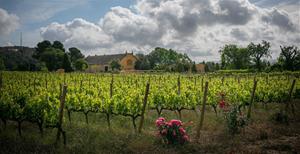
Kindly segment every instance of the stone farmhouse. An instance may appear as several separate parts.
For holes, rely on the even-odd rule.
[[[87,71],[90,72],[103,72],[112,71],[111,65],[110,65],[113,60],[114,60],[118,61],[121,66],[121,71],[134,71],[135,69],[135,62],[137,61],[137,57],[132,54],[134,53],[127,53],[127,52],[123,54],[104,55],[98,55],[85,57],[88,64],[88,68]]]

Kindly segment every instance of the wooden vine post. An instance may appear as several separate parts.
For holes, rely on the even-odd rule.
[[[251,97],[248,110],[247,116],[248,120],[251,116],[251,110],[255,95],[255,91],[257,86],[257,81],[255,77],[254,79],[254,83],[251,95]]]
[[[203,92],[204,88],[204,80],[202,76],[201,83],[201,89]]]
[[[178,89],[178,95],[180,95],[181,91],[181,87],[180,78],[178,75],[177,85]]]
[[[63,120],[63,113],[64,109],[65,101],[67,90],[67,85],[63,85],[62,87],[62,91],[60,97],[60,105],[58,119],[59,117],[58,122],[58,128],[56,140],[56,144],[59,141],[61,133],[63,136],[63,142],[65,146],[66,144],[66,136],[65,132],[62,128]]]
[[[224,84],[224,78],[225,80],[224,75],[221,80],[222,84],[223,86]]]
[[[181,92],[181,87],[180,76],[178,76],[177,86],[178,88],[178,95],[180,98]],[[178,116],[180,120],[182,119],[181,112],[181,108],[177,108]],[[176,113],[176,112],[175,111],[175,113]]]
[[[197,82],[197,78],[195,76],[194,78],[194,90],[196,90]]]
[[[287,99],[285,110],[286,108],[286,113],[288,113],[289,107],[291,105],[293,114],[295,114],[294,111],[295,113],[293,104],[291,104],[290,105],[292,98],[292,94],[294,87],[296,83],[296,80],[294,79],[291,86],[289,93],[288,100]]]
[[[47,73],[45,76],[45,86],[47,90],[48,88],[48,84]]]
[[[0,73],[0,90],[1,90],[3,86],[3,82],[2,71]]]
[[[111,105],[110,105],[108,110],[106,114],[107,122],[109,130],[110,129],[111,129],[110,121],[111,111]],[[110,99],[112,99],[113,95],[113,84],[114,80],[113,75],[112,73],[112,77],[110,85]]]
[[[196,141],[198,141],[200,136],[200,131],[202,128],[204,119],[204,115],[205,111],[207,98],[208,88],[208,83],[206,80],[205,85],[203,100],[202,109],[199,122],[197,128],[196,137]]]
[[[81,80],[80,83],[80,94],[82,92],[83,82],[83,80]]]
[[[140,124],[138,130],[139,133],[141,133],[144,121],[144,116],[146,108],[148,96],[149,94],[150,84],[148,80],[146,87],[145,94],[145,96],[144,97],[142,110]]]

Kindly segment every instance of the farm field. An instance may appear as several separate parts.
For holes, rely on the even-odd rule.
[[[1,153],[224,153],[240,152],[251,153],[295,153],[300,150],[299,145],[300,136],[299,101],[300,84],[298,80],[300,73],[244,74],[120,74],[95,74],[73,73],[60,74],[56,73],[40,73],[2,72],[1,77],[0,115],[1,119],[0,143]],[[164,117],[169,120],[178,119],[187,124],[186,129],[190,139],[189,143],[175,146],[164,144],[158,136],[155,122],[158,117]],[[228,131],[228,122],[226,118],[226,111],[235,108],[240,115],[247,117],[247,124],[234,132]],[[196,140],[197,128],[199,120],[202,116],[204,120],[200,132],[200,138]],[[62,136],[59,141],[55,143],[58,129]],[[143,125],[140,134],[139,131],[141,117],[144,117]],[[204,101],[207,108],[202,110]],[[63,101],[63,113],[60,107]],[[220,102],[225,102],[221,106]]]

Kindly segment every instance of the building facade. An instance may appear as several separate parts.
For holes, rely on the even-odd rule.
[[[196,71],[199,73],[204,73],[205,71],[205,64],[196,64]]]
[[[135,63],[137,60],[136,56],[133,55],[133,53],[127,53],[127,52],[124,54],[105,55],[97,56],[98,55],[93,56],[90,56],[86,57],[86,60],[88,64],[88,68],[87,71],[90,72],[105,72],[112,71],[111,64],[112,61],[116,61],[119,63],[121,67],[120,66],[121,71],[134,71],[135,69]]]

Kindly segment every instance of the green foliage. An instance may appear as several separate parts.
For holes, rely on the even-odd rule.
[[[65,55],[64,51],[65,51],[64,47],[62,43],[58,41],[54,41],[52,45],[51,42],[47,40],[45,40],[43,41],[38,43],[37,45],[35,54],[33,56],[42,62],[46,64],[48,70],[50,71],[54,71],[58,69],[66,67],[68,72],[70,70],[67,63],[68,63],[68,58],[65,57]]]
[[[65,53],[59,49],[51,48],[46,48],[40,56],[40,60],[45,63],[49,71],[56,71],[58,69],[62,68],[63,64],[64,58]]]
[[[148,55],[147,56],[150,66],[151,69],[163,70],[175,72],[186,72],[191,69],[193,63],[192,62],[190,58],[185,54],[178,53],[175,51],[171,49],[167,50],[167,49],[157,47]]]
[[[33,56],[34,58],[39,59],[41,55],[47,48],[51,48],[52,46],[51,42],[47,40],[45,40],[43,41],[38,43],[36,49],[35,47],[36,51]]]
[[[88,66],[87,62],[85,61],[84,56],[79,49],[75,48],[76,47],[71,47],[70,49],[69,47],[69,51],[68,54],[70,58],[72,65],[73,66],[75,70],[81,71],[85,70]]]
[[[245,69],[237,69],[239,70],[235,69],[230,69],[232,70],[219,70],[218,73],[219,73],[223,74],[221,73],[227,74],[242,73],[248,73],[252,71]]]
[[[76,47],[73,47],[69,48],[69,53],[72,63],[74,63],[79,59],[83,59],[84,57],[84,56],[79,49],[75,48]]]
[[[81,71],[87,68],[87,64],[83,58],[84,58],[84,56],[79,49],[75,48],[76,47],[69,48],[69,52],[65,53],[64,45],[60,42],[58,41],[54,41],[52,45],[51,42],[47,40],[38,43],[36,49],[36,51],[33,56],[37,59],[42,63],[46,65],[47,69],[47,70],[52,71],[62,68],[67,72],[71,72],[75,69]],[[43,70],[45,70],[44,67]]]
[[[192,70],[190,71],[194,72],[197,72],[196,67],[195,61],[192,65]]]
[[[245,69],[249,67],[250,65],[250,52],[246,49],[248,48],[240,48],[235,45],[225,45],[221,51],[220,49],[221,57],[221,65],[222,69]]]
[[[148,56],[146,56],[143,54],[138,54],[135,56],[139,59],[135,62],[135,69],[140,70],[147,70],[151,69],[150,63],[147,57]]]
[[[121,65],[119,64],[118,60],[112,60],[110,63],[110,65],[113,71],[116,70],[120,70],[121,69]]]
[[[82,71],[88,68],[88,64],[87,63],[83,58],[78,58],[80,59],[77,59],[73,65],[74,66],[76,70],[81,71]]]
[[[0,56],[0,70],[5,70],[5,66],[2,56]]]
[[[283,69],[292,71],[299,70],[300,70],[300,50],[295,46],[280,46],[281,51],[280,55],[278,59],[278,63],[283,67]]]
[[[265,57],[270,57],[271,55],[270,47],[270,43],[264,40],[263,40],[261,44],[260,43],[256,44],[255,44],[251,42],[248,46],[249,47],[247,47],[250,53],[250,56],[252,60],[255,64],[255,68],[259,70],[260,71],[261,71],[263,67],[262,66],[262,61],[261,59]]]
[[[73,71],[73,70],[72,66],[71,61],[68,54],[66,53],[64,53],[63,61],[62,68],[66,71],[64,72],[69,72]]]
[[[40,71],[44,72],[48,72],[48,69],[45,63],[43,61],[41,64],[40,62],[39,69]]]
[[[58,49],[64,52],[65,52],[64,45],[59,41],[54,41],[52,45],[53,48]]]
[[[129,116],[134,120],[141,115],[146,83],[149,78],[149,74],[118,74],[114,75],[113,88],[113,93],[111,98],[110,93],[110,84],[113,77],[109,74],[100,74],[68,73],[63,76],[57,73],[8,72],[3,72],[3,86],[0,90],[0,119],[19,121],[19,120],[34,121],[44,121],[44,126],[57,124],[57,115],[58,111],[60,94],[61,90],[59,86],[64,80],[68,86],[65,107],[68,111],[90,113],[88,112],[103,113],[109,113],[115,116]],[[214,73],[213,74],[189,75],[159,74],[151,75],[151,88],[147,104],[148,109],[179,111],[184,110],[194,110],[202,104],[203,96],[203,90],[200,85],[201,79],[210,82],[207,98],[207,106],[217,106],[221,92],[226,94],[226,102],[230,106],[238,106],[227,115],[228,127],[231,133],[236,133],[244,125],[243,116],[240,116],[238,109],[244,106],[249,102],[253,81],[254,74],[236,74],[226,75]],[[285,102],[288,98],[289,87],[290,81],[285,78],[287,74],[295,77],[300,75],[299,72],[287,73],[256,74],[258,82],[257,89],[255,93],[255,102],[266,102],[270,103],[279,102]],[[178,93],[178,76],[180,81],[180,93]],[[242,77],[239,83],[237,77]],[[225,78],[223,84],[222,81],[223,76]],[[265,80],[268,76],[268,82]],[[298,81],[296,87],[299,85]]]
[[[232,109],[225,113],[225,116],[228,130],[231,135],[235,135],[235,134],[239,133],[240,129],[244,127],[247,123],[247,121],[246,117],[242,115],[243,114],[238,111],[238,107],[233,107]]]
[[[206,62],[205,65],[206,69],[205,67],[205,72],[214,72],[219,70],[220,68],[220,67],[219,63],[211,62]]]
[[[1,58],[0,59],[0,65],[5,66],[4,67],[4,69],[10,71],[36,71],[40,70],[39,68],[40,62],[37,60],[31,57],[31,55],[26,54],[20,49],[16,51],[5,51],[0,53],[0,57],[3,57]],[[3,65],[1,63],[3,62]],[[2,62],[1,61],[2,59]]]

